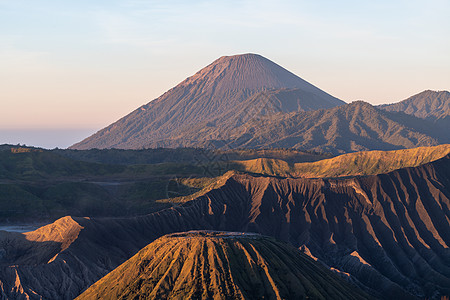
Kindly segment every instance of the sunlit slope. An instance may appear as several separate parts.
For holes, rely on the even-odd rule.
[[[257,174],[269,175],[278,176],[291,176],[295,173],[294,164],[290,164],[283,160],[277,159],[261,158],[256,159],[243,161],[235,161],[236,165],[242,171],[249,172]]]
[[[49,263],[55,259],[57,255],[66,249],[77,239],[79,234],[83,227],[79,225],[74,218],[68,216],[59,219],[52,223],[30,232],[23,233],[0,231],[0,249],[2,249],[2,254],[0,258],[0,265],[32,265],[45,264]]]
[[[195,232],[176,233],[162,237],[150,244],[130,259],[93,285],[76,299],[371,299],[356,287],[349,284],[292,246],[258,234],[231,232],[193,231]]]
[[[450,145],[446,144],[432,147],[421,147],[409,149],[390,151],[366,151],[347,154],[342,155],[332,158],[314,162],[300,163],[289,164],[283,160],[262,158],[244,161],[237,161],[236,164],[241,167],[243,171],[266,175],[314,178],[319,177],[335,177],[365,175],[372,175],[386,173],[398,169],[408,167],[415,167],[436,160],[445,156],[450,153]]]
[[[49,239],[44,236],[49,231],[40,231],[33,239],[29,252],[25,253],[11,243],[11,237],[0,242],[0,248],[5,250],[6,265],[0,268],[0,295],[5,295],[9,299],[37,298],[50,299],[73,299],[94,283],[130,258],[150,243],[167,234],[201,229],[222,231],[257,232],[287,242],[329,266],[340,271],[361,284],[371,294],[381,299],[435,299],[450,295],[449,257],[448,248],[450,244],[449,202],[450,154],[443,158],[417,167],[405,168],[378,175],[348,178],[281,178],[243,174],[233,174],[222,184],[188,202],[144,216],[128,218],[73,218],[82,228],[74,242],[62,242],[61,246],[70,245],[49,263],[44,259],[32,266],[20,262],[28,261],[26,253],[36,253]],[[76,234],[69,234],[65,239],[72,239]],[[25,239],[23,234],[16,234],[17,238]],[[74,224],[73,229],[81,228]]]

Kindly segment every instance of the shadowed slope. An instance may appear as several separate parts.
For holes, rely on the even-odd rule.
[[[362,101],[358,101],[330,109],[302,112],[279,113],[264,115],[257,115],[246,122],[240,123],[231,117],[220,122],[221,126],[195,126],[170,140],[166,140],[164,145],[172,147],[187,146],[195,146],[223,148],[285,148],[306,149],[336,154],[349,152],[369,150],[391,150],[436,145],[449,138],[434,131],[430,123],[424,120],[411,116],[405,115],[401,116],[378,109],[369,104]]]
[[[335,98],[267,59],[254,53],[233,56],[225,56],[220,58],[168,91],[158,98],[141,107],[109,126],[101,130],[92,136],[72,146],[73,149],[108,148],[139,149],[147,146],[156,148],[165,144],[165,140],[170,139],[194,125],[204,122],[206,123],[225,114],[231,114],[235,116],[243,113],[245,122],[253,116],[244,112],[249,109],[257,111],[263,110],[267,103],[267,97],[252,97],[264,91],[282,89],[294,89],[291,95],[277,97],[283,108],[289,111],[316,108],[331,108],[345,103]]]
[[[105,216],[129,216],[146,214],[171,206],[153,201],[175,196],[185,196],[193,193],[192,189],[184,185],[178,185],[174,179],[184,177],[218,177],[235,166],[230,160],[267,156],[292,161],[313,161],[326,158],[326,156],[292,150],[260,150],[210,151],[202,149],[157,149],[135,150],[92,150],[88,151],[68,150],[46,150],[4,145],[0,146],[0,223],[34,222],[41,219],[44,224],[67,215],[87,215],[92,217]],[[147,163],[147,165],[137,165],[135,164]]]
[[[79,233],[83,228],[70,216],[59,219],[51,224],[41,227],[34,231],[24,233],[6,232],[0,232],[0,249],[4,251],[0,255],[0,265],[8,265],[12,264],[23,265],[32,265],[45,264],[53,260],[57,254],[66,249],[78,238]]]
[[[0,179],[16,179],[25,180],[53,178],[70,177],[82,177],[106,174],[116,174],[124,171],[124,166],[118,166],[78,161],[62,156],[50,150],[11,147],[10,151],[0,151]]]
[[[450,295],[450,155],[419,167],[401,169],[386,174],[348,179],[305,179],[258,177],[247,175],[234,175],[225,180],[223,184],[192,201],[149,215],[135,218],[95,219],[74,219],[82,228],[75,240],[50,263],[33,266],[11,264],[0,269],[0,295],[11,298],[26,294],[32,298],[71,299],[157,238],[169,233],[202,229],[228,231],[257,232],[289,243],[341,273],[373,295],[383,299],[412,299],[416,296],[438,299],[442,295]]]
[[[167,235],[151,243],[130,259],[93,285],[76,299],[227,299],[367,299],[371,298],[356,287],[352,286],[290,245],[257,234],[207,231],[190,232]]]
[[[400,112],[416,116],[417,117],[434,121],[446,119],[450,121],[450,92],[446,91],[436,91],[426,90],[407,99],[396,103],[381,105],[379,107],[387,111]]]

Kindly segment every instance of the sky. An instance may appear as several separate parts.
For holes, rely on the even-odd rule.
[[[221,56],[248,53],[259,53],[327,92],[347,102],[363,100],[373,104],[397,102],[424,90],[450,90],[450,0],[410,1],[389,0],[369,1],[362,0],[270,1],[205,1],[81,0],[73,1],[51,0],[0,0],[0,143],[19,143],[50,148],[64,148],[112,123],[142,105],[147,103]]]

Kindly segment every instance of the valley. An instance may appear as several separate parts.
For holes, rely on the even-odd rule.
[[[88,151],[74,152],[70,150],[47,150],[4,145],[0,155],[0,202],[3,208],[0,212],[0,224],[27,222],[41,222],[48,223],[66,215],[83,216],[130,216],[146,214],[171,206],[170,202],[156,201],[173,197],[187,196],[204,187],[200,184],[195,186],[182,184],[189,178],[202,178],[209,179],[222,175],[229,170],[240,169],[239,162],[230,159],[238,159],[264,156],[297,161],[314,161],[328,156],[292,150],[267,150],[264,154],[250,150],[209,152],[201,149],[159,150],[150,150],[137,152],[132,150],[117,152],[106,150],[94,153]],[[108,155],[114,158],[108,160]]]
[[[28,148],[19,149],[14,146],[0,152],[0,166],[3,170],[0,183],[0,199],[3,209],[0,215],[0,223],[5,225],[24,222],[34,222],[49,223],[65,215],[98,217],[105,216],[134,216],[147,214],[170,207],[178,201],[191,198],[191,194],[200,193],[228,171],[248,173],[258,175],[301,178],[342,177],[379,174],[405,167],[414,167],[443,157],[450,153],[450,145],[437,146],[385,152],[377,151],[350,153],[332,158],[328,155],[310,153],[293,150],[248,150],[212,151],[207,154],[200,149],[195,155],[174,155],[175,161],[167,159],[174,150],[167,149],[168,154],[164,156],[164,150],[158,150],[165,161],[157,160],[150,149],[137,155],[134,150],[120,150],[121,160],[116,158],[115,163],[102,163],[97,161],[107,160],[109,150],[101,150],[94,155],[80,151],[75,153],[71,150],[47,150]],[[136,164],[136,157],[143,157],[147,155],[154,157],[152,163]],[[180,149],[179,152],[192,151],[188,149]]]
[[[447,299],[450,295],[450,137],[448,133],[449,92],[427,90],[395,103],[375,106],[363,101],[345,102],[329,94],[261,55],[250,53],[219,58],[156,98],[67,149],[44,149],[23,145],[0,144],[0,299],[139,299],[262,299]]]
[[[376,297],[383,295],[393,295],[400,299],[410,299],[414,296],[430,297],[437,292],[444,295],[449,292],[448,261],[449,227],[448,216],[450,204],[448,187],[450,158],[447,156],[436,161],[412,168],[406,168],[384,174],[348,179],[305,179],[265,177],[242,174],[227,175],[219,186],[192,200],[145,216],[126,218],[75,218],[65,217],[28,235],[24,244],[21,233],[3,234],[0,244],[4,252],[2,272],[3,292],[14,296],[21,290],[28,295],[32,295],[32,291],[47,298],[73,297],[157,238],[169,233],[202,229],[241,232],[258,232],[292,244],[311,257],[325,263],[328,267],[350,275],[356,285]],[[20,278],[20,289],[11,294],[9,289]],[[63,235],[52,241],[51,234],[56,228]],[[48,245],[44,247],[43,236],[49,236]],[[18,257],[12,253],[24,253]],[[56,280],[51,274],[59,274]]]

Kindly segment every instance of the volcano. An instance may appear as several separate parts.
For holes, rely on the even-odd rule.
[[[28,234],[0,232],[0,295],[8,299],[74,299],[90,286],[125,262],[142,249],[164,235],[195,230],[209,230],[235,232],[258,233],[289,244],[351,280],[369,294],[380,299],[437,299],[450,295],[450,259],[449,255],[450,235],[449,213],[450,209],[450,154],[442,158],[416,167],[411,166],[383,174],[346,178],[281,178],[229,173],[218,179],[216,187],[199,195],[194,199],[148,215],[123,218],[92,218],[66,217]]]
[[[193,231],[166,235],[151,243],[123,264],[93,285],[76,299],[231,299],[370,299],[370,297],[358,288],[345,281],[294,247],[271,238],[251,233],[204,231]]]
[[[283,112],[306,111],[336,107],[345,103],[321,90],[273,62],[257,54],[244,54],[232,56],[223,56],[185,80],[156,99],[144,105],[107,127],[71,147],[73,149],[110,148],[133,149],[165,147],[171,146],[170,140],[179,139],[183,132],[196,125],[221,128],[221,120],[235,118],[237,127],[260,114],[265,115],[270,112]],[[183,136],[183,140],[189,140],[189,136]]]

